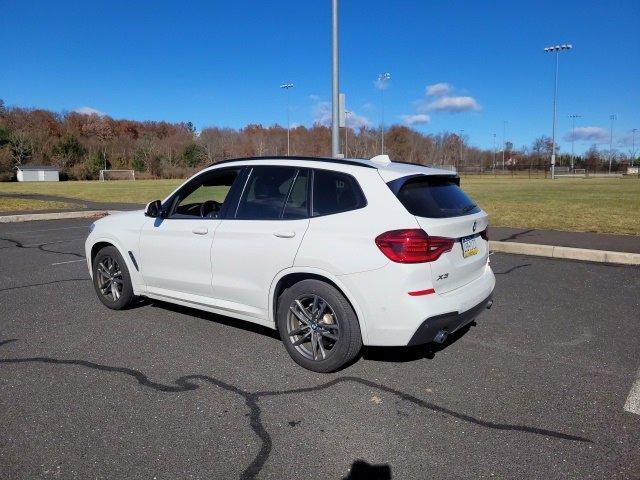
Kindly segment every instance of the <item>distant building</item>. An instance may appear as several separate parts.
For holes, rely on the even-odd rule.
[[[17,179],[19,182],[38,181],[59,181],[59,169],[53,166],[39,165],[21,165],[17,167]]]
[[[638,175],[640,167],[636,166],[628,166],[627,169],[626,173],[629,175]]]

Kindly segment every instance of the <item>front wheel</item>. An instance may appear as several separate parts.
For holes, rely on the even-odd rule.
[[[93,260],[93,282],[95,290],[101,302],[110,309],[118,310],[123,309],[130,305],[135,298],[131,281],[127,265],[117,249],[112,246],[108,246],[101,249],[97,254]]]
[[[335,371],[352,361],[360,352],[362,345],[361,335],[358,320],[353,309],[345,297],[333,286],[318,280],[309,279],[301,281],[284,291],[278,300],[277,317],[278,329],[286,349],[295,362],[307,369],[323,373]]]

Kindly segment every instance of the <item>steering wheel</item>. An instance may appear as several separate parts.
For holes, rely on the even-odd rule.
[[[211,214],[213,213],[217,214],[220,210],[222,205],[221,203],[213,200],[207,200],[201,204],[200,209],[200,216],[203,218],[216,218]]]

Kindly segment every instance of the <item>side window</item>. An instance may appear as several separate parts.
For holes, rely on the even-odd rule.
[[[235,215],[235,219],[270,220],[282,219],[284,208],[292,190],[298,169],[293,167],[265,166],[259,166],[252,169],[246,184]],[[291,209],[294,215],[295,206],[292,200]]]
[[[310,171],[306,169],[300,169],[296,177],[292,188],[286,202],[282,218],[285,219],[299,219],[308,218],[308,198],[310,178]]]
[[[204,173],[195,178],[178,192],[174,202],[174,207],[172,212],[170,218],[217,218],[228,195],[232,185],[238,176],[240,169],[226,169],[222,170],[216,170]]]
[[[357,209],[366,206],[366,200],[357,182],[352,176],[338,172],[323,170],[314,170],[313,199],[313,216],[328,215]]]

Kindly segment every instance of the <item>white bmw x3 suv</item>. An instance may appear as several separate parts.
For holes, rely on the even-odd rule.
[[[151,202],[144,210],[111,215],[95,222],[86,241],[86,258],[98,298],[110,309],[124,309],[139,295],[212,312],[277,329],[289,354],[299,365],[317,372],[332,372],[354,360],[363,346],[407,346],[444,341],[448,335],[472,321],[485,308],[490,307],[495,278],[490,268],[487,233],[488,217],[459,187],[459,178],[450,171],[391,161],[386,155],[367,160],[294,157],[247,158],[220,162],[197,173],[164,200]]]

